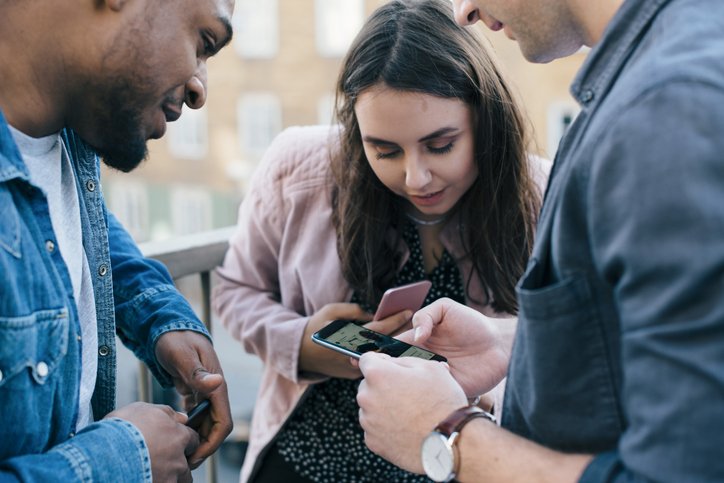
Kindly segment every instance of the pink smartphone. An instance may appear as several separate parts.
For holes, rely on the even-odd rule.
[[[420,309],[427,295],[431,286],[431,282],[426,280],[389,289],[384,293],[373,320],[380,320],[399,312],[406,310],[416,311]]]

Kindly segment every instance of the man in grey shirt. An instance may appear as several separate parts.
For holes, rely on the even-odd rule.
[[[488,320],[449,301],[440,301],[415,314],[416,341],[449,358],[449,367],[427,361],[392,359],[380,354],[364,354],[359,365],[365,377],[358,394],[361,421],[369,448],[409,470],[422,472],[423,464],[450,461],[447,477],[465,481],[697,481],[724,481],[724,191],[724,3],[719,0],[477,0],[455,0],[456,17],[461,24],[481,21],[517,40],[527,59],[541,63],[575,52],[584,44],[593,47],[571,90],[582,111],[561,143],[548,186],[530,264],[518,287],[519,326],[510,358],[498,356],[505,350]],[[484,392],[498,381],[489,376],[510,360],[501,428],[481,418],[457,421],[455,435],[430,458],[423,441],[433,428],[466,403],[466,397]],[[437,434],[444,438],[451,425],[439,425]]]

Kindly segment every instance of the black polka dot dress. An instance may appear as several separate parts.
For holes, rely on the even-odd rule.
[[[356,395],[360,380],[330,379],[311,388],[277,437],[275,450],[290,470],[299,475],[301,481],[312,481],[321,483],[356,482],[430,482],[426,477],[407,472],[384,460],[367,449],[358,419],[359,408],[356,402]],[[396,278],[395,287],[427,278],[433,283],[425,301],[426,305],[441,297],[449,297],[461,303],[465,303],[463,283],[458,269],[451,256],[445,251],[437,267],[429,274],[425,273],[419,234],[415,226],[409,222],[403,230],[403,237],[410,248],[410,257]],[[351,302],[361,303],[356,293]],[[373,313],[372,308],[361,304],[366,309]]]

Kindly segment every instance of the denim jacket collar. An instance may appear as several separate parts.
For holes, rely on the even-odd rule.
[[[12,179],[18,178],[30,181],[29,173],[20,153],[15,143],[2,110],[0,110],[0,183],[6,182]]]

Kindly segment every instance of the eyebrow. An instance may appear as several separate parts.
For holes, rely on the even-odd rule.
[[[461,129],[454,127],[443,127],[419,139],[418,142],[424,142],[449,134],[457,133]],[[396,143],[371,136],[364,136],[362,140],[369,143],[379,145],[396,145]]]

